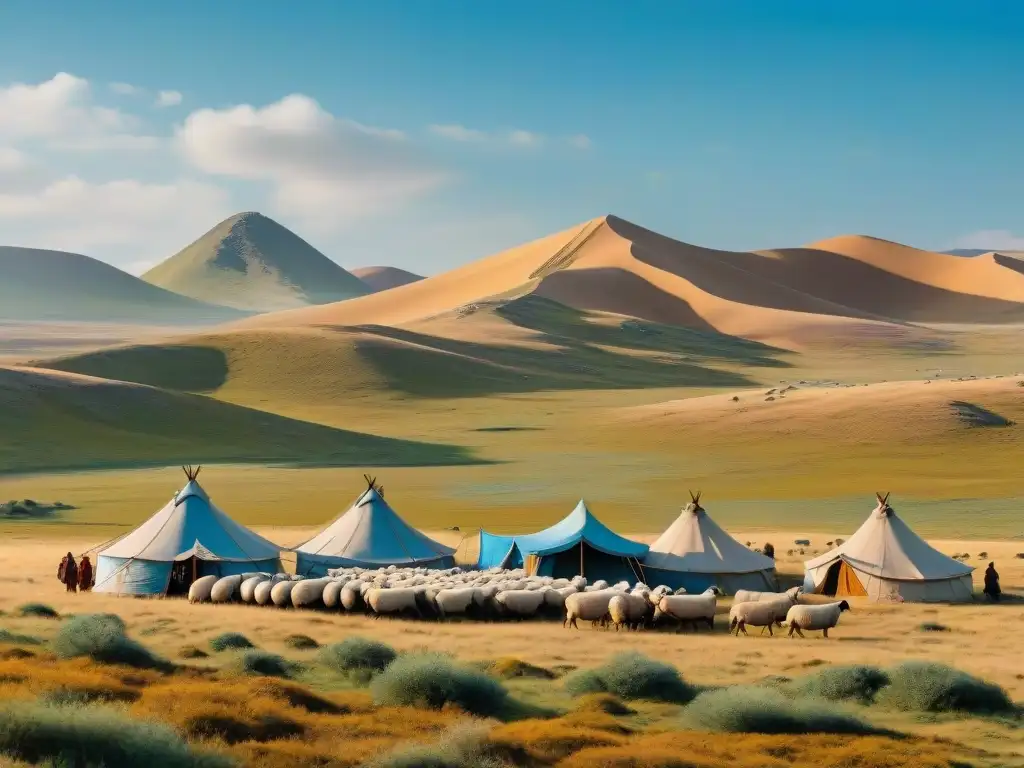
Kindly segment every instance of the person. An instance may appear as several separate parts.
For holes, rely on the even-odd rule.
[[[59,568],[59,574],[63,583],[64,583],[68,592],[76,592],[78,576],[78,568],[74,557],[72,553],[68,552],[64,559],[61,568],[63,571],[62,575]]]
[[[990,562],[984,574],[984,592],[990,600],[997,601],[1000,599],[1001,590],[999,584],[999,575],[994,566],[994,562]]]
[[[82,557],[83,558],[78,568],[78,586],[80,592],[89,591],[93,585],[93,569],[88,555]]]

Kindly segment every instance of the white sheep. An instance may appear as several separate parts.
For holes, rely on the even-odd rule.
[[[273,604],[279,607],[287,607],[291,605],[290,595],[292,590],[299,581],[290,579],[280,581],[272,587],[270,594],[271,600]]]
[[[609,601],[618,593],[608,590],[594,592],[577,592],[566,597],[565,602],[566,615],[563,621],[563,627],[578,628],[577,620],[581,619],[596,622],[601,621],[607,614]]]
[[[332,609],[339,608],[341,604],[340,601],[341,592],[346,582],[339,577],[335,577],[325,586],[321,598],[325,608]]]
[[[464,587],[460,588],[447,588],[439,590],[433,598],[441,618],[457,614],[465,614],[475,603],[475,599],[479,590],[471,587]]]
[[[569,585],[564,587],[551,589],[544,593],[544,603],[546,607],[554,609],[564,609],[566,599],[570,595],[578,593],[574,586]]]
[[[544,593],[534,590],[522,589],[518,590],[509,590],[500,593],[494,598],[507,614],[524,617],[533,616],[544,602]]]
[[[313,606],[322,602],[322,596],[325,588],[330,583],[330,579],[326,578],[310,579],[298,582],[291,591],[290,596],[292,605],[297,608]]]
[[[371,588],[365,595],[365,601],[376,617],[386,614],[394,614],[406,611],[414,612],[418,617],[423,618],[417,599],[417,592],[416,588],[391,589]]]
[[[222,577],[215,582],[211,590],[210,595],[211,602],[220,603],[231,602],[238,592],[242,581],[242,575],[230,575]]]
[[[768,592],[738,589],[733,598],[734,603],[770,601],[785,597],[789,597],[795,605],[798,601],[798,597],[803,589],[799,586],[790,589],[784,592]]]
[[[622,625],[629,629],[638,628],[647,615],[650,605],[645,596],[624,593],[615,595],[609,600],[608,609],[608,616],[611,624],[615,626],[617,632]]]
[[[267,574],[258,574],[247,579],[243,580],[239,588],[239,594],[242,601],[246,603],[253,603],[255,600],[255,590],[257,585],[265,581],[269,581],[271,577]]]
[[[366,582],[356,579],[345,584],[341,591],[340,602],[343,609],[347,611],[354,611],[360,608],[365,604],[362,595],[363,591],[362,589]]]
[[[746,635],[746,625],[767,628],[769,634],[773,636],[773,624],[782,627],[781,620],[793,604],[787,597],[777,601],[757,601],[734,603],[730,610],[730,631],[737,635],[741,632]]]
[[[680,630],[683,623],[689,623],[696,631],[697,621],[704,621],[713,629],[718,596],[722,593],[717,587],[712,586],[699,595],[667,595],[663,597],[658,606],[662,616],[668,617],[680,621]]]
[[[211,591],[218,578],[215,574],[198,578],[191,585],[189,589],[188,598],[189,603],[198,603],[210,600]]]
[[[258,605],[266,605],[271,603],[272,588],[283,580],[276,575],[269,580],[261,582],[254,588],[253,594],[254,602]]]
[[[844,600],[840,602],[823,605],[808,605],[800,604],[792,606],[787,613],[785,623],[790,627],[789,636],[791,638],[794,632],[803,638],[803,630],[814,631],[821,630],[824,638],[828,638],[828,630],[836,626],[838,622],[842,612],[850,610],[850,604]]]

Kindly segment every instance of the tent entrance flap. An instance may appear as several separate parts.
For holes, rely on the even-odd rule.
[[[172,565],[170,577],[168,584],[167,591],[167,596],[176,596],[187,595],[192,584],[196,579],[198,575],[198,565],[197,558],[194,556],[181,561],[175,561]]]
[[[829,566],[823,581],[816,589],[815,593],[831,596],[847,596],[860,597],[867,596],[867,592],[853,568],[845,560],[841,559]]]

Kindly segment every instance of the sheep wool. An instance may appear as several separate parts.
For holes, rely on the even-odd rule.
[[[495,599],[509,614],[519,616],[533,616],[544,602],[544,593],[525,589],[504,591],[498,594]]]
[[[218,581],[218,577],[213,575],[198,578],[191,584],[188,595],[188,599],[189,603],[196,603],[208,601],[210,597],[213,586]]]
[[[787,613],[786,622],[790,629],[789,634],[791,638],[794,632],[803,638],[803,630],[815,631],[821,630],[824,638],[828,638],[828,630],[837,625],[842,612],[850,610],[849,602],[844,600],[840,602],[823,605],[806,605],[800,604],[792,606]]]
[[[667,595],[663,597],[658,606],[663,615],[674,619],[680,622],[688,622],[696,626],[696,621],[703,621],[713,628],[719,590],[715,587],[710,587],[705,592],[698,595]]]
[[[587,621],[599,621],[607,614],[609,601],[618,593],[608,590],[593,592],[578,592],[567,597],[565,601],[566,614],[563,622],[563,626],[578,628],[577,621],[581,619]]]
[[[730,630],[737,635],[741,632],[746,635],[746,625],[768,628],[769,634],[774,635],[772,625],[777,624],[781,627],[781,619],[785,617],[787,611],[793,604],[787,597],[777,601],[758,601],[735,603],[730,610]]]
[[[269,581],[271,577],[267,574],[258,574],[249,578],[243,580],[239,588],[239,595],[242,602],[249,603],[255,602],[255,590],[258,585],[265,581]]]
[[[313,606],[321,602],[324,590],[331,580],[327,578],[313,579],[301,581],[294,586],[290,594],[292,605],[297,608]]]
[[[300,582],[293,580],[288,580],[279,582],[272,587],[270,595],[272,603],[277,606],[282,608],[290,606],[291,602],[290,598],[292,589]]]

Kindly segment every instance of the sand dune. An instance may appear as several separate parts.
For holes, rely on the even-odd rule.
[[[374,292],[378,292],[402,286],[425,279],[423,276],[399,268],[387,266],[370,266],[351,270],[351,274],[358,278]]]
[[[924,251],[869,237],[843,236],[801,248],[753,252],[720,251],[682,243],[613,216],[606,216],[452,271],[389,291],[387,296],[371,296],[335,304],[277,313],[238,322],[239,327],[275,328],[312,325],[413,324],[477,303],[533,293],[579,309],[595,310],[732,335],[793,349],[819,342],[901,345],[928,343],[935,335],[921,324],[1006,323],[1024,322],[1024,272],[995,257],[966,258]],[[468,336],[463,323],[458,335]]]

